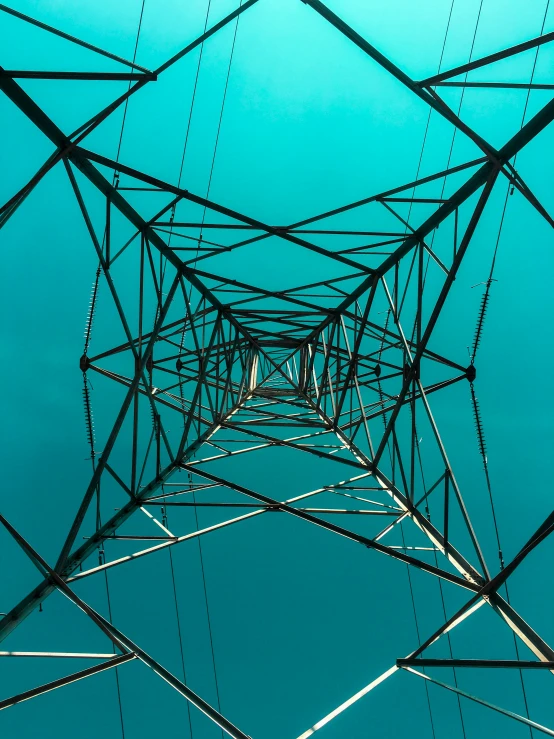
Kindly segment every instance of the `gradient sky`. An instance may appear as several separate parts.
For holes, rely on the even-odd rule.
[[[268,223],[288,223],[414,179],[421,156],[421,176],[446,168],[454,128],[433,113],[422,155],[428,108],[299,0],[262,0],[240,17],[209,197]],[[203,554],[222,713],[255,739],[293,739],[416,647],[418,639],[405,566],[286,516],[264,517],[204,538]],[[1,511],[51,564],[56,558],[90,476],[78,364],[89,297],[97,262],[63,168],[58,164],[37,187],[1,232],[3,413]],[[505,560],[511,558],[552,510],[553,402],[548,383],[554,361],[552,272],[554,243],[549,226],[518,193],[508,199],[475,385],[483,413],[495,507]],[[121,148],[121,162],[176,184],[198,60],[196,51],[130,99]],[[437,72],[452,0],[329,1],[328,5],[415,80]],[[121,736],[113,670],[0,713],[2,736],[49,739]],[[168,558],[165,552],[109,574],[114,623],[127,625],[128,634],[180,677],[181,669]],[[460,65],[474,59],[541,34],[546,0],[454,0],[441,69]],[[424,685],[416,676],[397,674],[320,731],[320,738],[428,739],[433,736]],[[433,337],[432,348],[466,365],[483,288],[498,235],[507,183],[498,182]],[[478,534],[494,574],[499,568],[490,505],[475,435],[468,385],[460,382],[431,403]],[[9,6],[128,59],[133,55],[142,1],[17,0]],[[182,181],[191,192],[206,195],[234,30],[233,23],[205,44]],[[141,664],[119,670],[126,739],[189,735],[186,701]],[[173,548],[189,685],[209,702],[215,702],[215,686],[197,544]],[[117,65],[0,12],[0,64],[7,69],[119,71]],[[1,647],[8,650],[111,651],[109,641],[70,603],[57,593],[19,627]],[[207,0],[145,0],[136,62],[153,69],[203,32]],[[243,462],[231,461],[225,471],[270,496],[289,497],[341,478],[323,463],[274,449]],[[22,187],[53,151],[52,144],[3,95],[0,99],[0,204]],[[126,89],[126,83],[22,80],[21,85],[68,134]],[[543,542],[510,580],[511,603],[547,642],[554,643],[552,572],[554,541]],[[253,246],[222,265],[228,275],[273,288],[329,274],[324,263],[285,247],[268,252]],[[498,149],[521,127],[527,91],[467,89],[460,117]],[[515,659],[512,632],[485,606],[451,634],[454,657]],[[517,169],[548,211],[554,212],[554,128],[550,126],[517,157]],[[534,67],[534,82],[552,83],[554,47],[548,44],[474,73],[473,81],[529,82]],[[509,710],[524,713],[518,672],[467,670],[457,676],[461,687]],[[38,582],[35,570],[5,532],[0,531],[1,578],[0,611],[6,612]],[[0,660],[0,699],[70,672],[66,663]],[[411,576],[419,630],[423,639],[444,621],[436,579],[416,570]],[[528,728],[476,704],[462,701],[467,737],[500,733],[509,739],[528,736]],[[530,670],[524,675],[531,719],[554,727],[552,675]],[[431,712],[436,739],[462,739],[456,697],[431,685]],[[122,392],[92,377],[94,410],[99,440],[110,430]],[[102,284],[93,343],[98,351],[121,340],[107,288]],[[120,109],[85,141],[86,147],[115,159],[122,122]],[[106,616],[105,581],[91,577],[76,589],[80,595]],[[452,150],[452,165],[478,157],[478,149],[457,133]],[[214,739],[222,733],[193,708],[193,739]],[[211,0],[209,26],[232,10],[237,0]],[[525,121],[548,102],[552,91],[532,91]],[[455,588],[444,587],[448,616],[464,601]],[[352,214],[344,224],[356,229],[374,216],[370,211]],[[461,90],[442,88],[445,101],[457,110]],[[133,202],[149,214],[159,207],[137,195]],[[430,212],[420,205],[409,222],[419,224]],[[554,7],[546,16],[544,33],[554,30]],[[199,511],[200,526],[209,525],[215,514]],[[101,218],[102,202],[90,200],[95,219]],[[452,683],[451,670],[431,673]],[[126,294],[126,274],[119,273],[120,289]],[[445,196],[463,181],[453,177]],[[428,196],[439,197],[438,182]]]

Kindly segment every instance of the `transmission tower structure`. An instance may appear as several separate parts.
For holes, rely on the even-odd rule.
[[[403,672],[489,707],[538,732],[554,736],[554,731],[507,706],[499,707],[442,680],[441,668],[490,668],[488,674],[504,669],[554,671],[554,651],[511,605],[506,585],[515,570],[554,530],[554,512],[519,541],[519,553],[509,561],[488,562],[472,522],[472,507],[485,504],[461,491],[431,406],[449,402],[447,388],[464,383],[475,414],[479,448],[489,483],[483,424],[477,402],[479,345],[493,276],[485,283],[482,305],[472,316],[477,328],[469,358],[463,339],[453,339],[454,351],[442,352],[434,341],[436,326],[495,189],[504,183],[552,226],[552,218],[515,169],[514,158],[554,120],[554,99],[546,104],[497,150],[478,135],[440,97],[443,85],[471,86],[466,73],[553,41],[552,32],[421,81],[413,80],[320,0],[304,0],[303,12],[329,25],[394,78],[480,152],[477,158],[288,225],[273,225],[143,171],[87,148],[87,138],[123,107],[241,15],[255,13],[265,0],[247,0],[152,72],[2,5],[1,10],[112,61],[116,72],[0,71],[0,90],[54,146],[53,153],[31,179],[0,210],[0,227],[25,212],[25,201],[54,167],[64,171],[83,224],[74,248],[93,250],[99,265],[94,282],[83,356],[74,358],[84,379],[85,417],[93,470],[56,561],[47,562],[22,533],[0,514],[2,524],[40,573],[40,583],[0,619],[0,636],[5,639],[55,593],[65,595],[114,645],[113,653],[72,655],[95,659],[94,665],[13,696],[0,695],[2,709],[109,669],[127,674],[143,663],[232,738],[249,738],[248,717],[240,728],[231,705],[226,709],[202,696],[127,635],[127,625],[103,616],[78,593],[81,581],[117,572],[132,574],[135,562],[236,527],[246,539],[254,518],[270,516],[277,524],[287,517],[367,549],[367,568],[377,568],[389,557],[401,572],[417,570],[459,595],[459,606],[405,656],[392,651],[390,666],[347,701],[339,690],[335,707],[324,705],[310,727],[298,726],[298,739],[316,734],[384,682]],[[25,79],[129,81],[129,89],[71,134],[61,130],[23,88]],[[516,659],[430,658],[428,653],[483,607],[494,612],[499,627],[514,632]],[[268,494],[263,477],[273,473],[255,458],[277,448],[294,452],[297,466],[310,459],[330,474],[325,485],[293,495],[284,484],[279,498]],[[235,270],[233,259],[242,249],[259,249],[266,271],[279,259],[290,259],[290,284],[277,292]],[[98,439],[92,420],[100,380],[115,386],[110,398],[121,397],[109,430]],[[109,303],[126,339],[115,345],[100,323],[93,325],[99,301]],[[309,261],[333,266],[331,279],[311,279]],[[189,514],[210,509],[213,523],[202,528]],[[413,223],[424,204],[429,215],[412,227],[404,215],[409,206]],[[430,187],[443,183],[449,195],[429,197]],[[351,227],[362,208],[365,230]],[[379,228],[384,213],[396,229]],[[54,652],[34,656],[63,657]]]

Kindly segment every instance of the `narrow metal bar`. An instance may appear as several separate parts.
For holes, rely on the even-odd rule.
[[[554,84],[528,83],[505,83],[483,82],[439,82],[436,86],[459,88],[497,88],[502,89],[549,90],[554,89]]]
[[[135,63],[113,54],[68,34],[17,11],[3,4],[0,4],[0,10],[33,25],[73,43],[132,68],[138,69],[147,74],[152,74],[149,70]]]
[[[158,75],[174,64],[183,57],[202,44],[209,38],[256,3],[259,0],[248,0],[242,4],[220,21],[209,29],[187,46],[168,60],[154,71]]]
[[[455,667],[482,668],[505,668],[528,669],[546,669],[550,670],[554,669],[554,662],[549,662],[522,660],[504,660],[482,659],[440,659],[418,658],[400,658],[396,660],[397,667],[446,667],[451,668]]]
[[[13,696],[10,698],[0,701],[0,710],[7,708],[45,693],[99,673],[114,667],[117,667],[136,658],[136,654],[132,653],[118,656],[100,664],[72,674],[66,677],[50,682],[38,687]]]
[[[497,52],[467,63],[425,79],[418,83],[422,86],[427,87],[433,86],[442,81],[487,65],[549,42],[554,40],[554,31],[543,35],[501,51]]]
[[[479,590],[477,585],[458,576],[453,575],[441,569],[392,549],[373,540],[318,518],[298,509],[247,488],[214,475],[204,470],[198,470],[185,464],[181,466],[213,482],[218,482],[224,486],[272,506],[279,508],[295,516],[366,546],[370,549],[374,549],[406,563],[471,590]]]
[[[430,677],[431,676],[419,672],[410,667],[404,667],[405,670],[426,680],[477,703],[487,707],[497,712],[514,719],[532,728],[554,737],[554,731],[546,727],[520,715],[492,704],[482,699],[472,695],[456,687],[447,684]]]
[[[3,525],[41,572],[45,570],[48,574],[51,583],[73,603],[83,611],[124,653],[121,658],[112,661],[117,663],[131,659],[138,658],[167,682],[215,723],[235,739],[251,739],[199,696],[121,632],[111,623],[105,619],[74,593],[67,583],[47,563],[0,513],[0,521]],[[89,672],[93,670],[100,671],[102,664],[94,668],[89,668]],[[0,703],[0,708],[7,707]]]
[[[433,96],[420,84],[414,81],[351,27],[319,0],[301,0],[306,4],[310,6],[366,54],[372,58],[398,80],[439,114],[469,137],[491,160],[497,158],[497,152],[493,147],[474,131],[460,120],[447,106]]]
[[[0,651],[0,658],[10,657],[23,658],[64,658],[87,659],[112,659],[121,655],[113,653],[77,653],[55,652],[42,652]]]
[[[322,719],[317,722],[309,729],[301,734],[297,739],[308,739],[317,731],[322,728],[341,713],[347,709],[370,692],[375,688],[394,674],[399,668],[394,665],[383,673],[378,677],[328,714]]]
[[[17,70],[4,69],[0,72],[0,76],[4,76],[13,79],[41,79],[45,80],[104,81],[131,81],[142,80],[155,81],[158,77],[153,73],[133,73],[84,72],[62,71]]]

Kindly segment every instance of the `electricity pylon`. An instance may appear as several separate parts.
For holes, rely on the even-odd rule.
[[[52,167],[65,168],[88,242],[99,262],[79,366],[84,378],[85,419],[91,451],[92,475],[56,562],[48,563],[3,516],[0,520],[42,574],[43,580],[0,621],[0,637],[5,638],[55,591],[63,593],[107,635],[117,651],[108,655],[92,654],[98,665],[0,701],[0,709],[132,660],[142,661],[231,736],[246,739],[248,735],[74,593],[74,583],[119,568],[132,568],[134,561],[229,527],[242,526],[247,537],[249,519],[267,515],[291,516],[368,548],[368,566],[378,566],[381,554],[465,591],[466,602],[407,656],[391,655],[392,667],[300,736],[307,738],[401,668],[443,686],[417,667],[543,668],[554,672],[554,651],[510,605],[505,583],[523,560],[554,530],[554,513],[544,520],[511,561],[492,568],[486,559],[430,406],[454,383],[469,383],[484,466],[489,481],[483,427],[474,391],[478,368],[476,360],[492,277],[487,281],[472,351],[467,363],[437,351],[432,342],[436,325],[498,181],[519,192],[552,226],[552,219],[512,165],[515,156],[554,120],[554,101],[549,102],[497,151],[455,115],[436,91],[450,79],[550,41],[551,33],[416,83],[318,0],[304,2],[481,150],[478,158],[289,225],[271,225],[83,147],[84,140],[128,100],[256,3],[248,0],[153,72],[14,12],[19,18],[110,58],[127,70],[111,73],[1,71],[0,89],[55,146],[55,151],[31,180],[0,210],[0,227],[13,217]],[[129,80],[129,90],[69,136],[63,132],[19,85],[18,79]],[[536,660],[427,659],[425,650],[484,605],[492,609]],[[275,447],[336,467],[337,475],[315,490],[275,498],[240,481],[240,467],[217,466],[249,461]],[[99,375],[121,388],[122,402],[98,452],[94,426],[90,376]],[[278,290],[263,287],[262,271],[271,269],[283,243],[298,250],[298,261],[291,262],[291,286]],[[90,342],[100,293],[111,305],[125,339],[115,347],[97,326]],[[185,528],[178,516],[183,509],[216,509],[221,520],[205,528]],[[238,269],[241,248],[259,244],[263,269]],[[453,181],[458,183],[449,197],[433,198],[418,195],[426,184]],[[456,686],[445,686],[540,731],[553,732],[520,715],[469,695]],[[333,266],[330,278],[310,279],[310,259]],[[351,228],[348,219],[369,206],[366,230]],[[424,205],[431,213],[414,229],[402,214],[409,205],[413,222]],[[120,556],[106,557],[106,542],[118,540]],[[381,223],[381,211],[397,228],[385,231],[370,223]],[[142,190],[141,208],[131,203],[136,190]],[[153,506],[162,507],[161,522],[150,513]],[[364,521],[363,536],[348,522]],[[402,529],[403,545],[389,542]]]

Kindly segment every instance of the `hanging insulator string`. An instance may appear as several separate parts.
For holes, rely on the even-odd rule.
[[[93,471],[95,467],[95,458],[96,454],[95,447],[95,442],[94,425],[89,388],[89,383],[86,375],[83,371],[83,400],[84,404],[85,420],[87,440],[90,447]]]
[[[481,301],[476,328],[475,330],[473,344],[471,354],[471,365],[475,364],[473,363],[482,338],[483,328],[487,312],[488,305],[490,298],[490,288],[493,281],[492,277],[490,277],[486,282],[486,289],[482,296]]]
[[[99,265],[97,269],[95,279],[93,283],[89,304],[89,308],[85,324],[84,345],[83,355],[86,357],[90,343],[95,314],[99,284],[99,279],[101,272],[101,266]]]
[[[97,302],[101,266],[99,263],[93,285],[90,304],[85,326],[84,348],[81,366],[83,371],[84,385],[83,393],[85,409],[85,420],[88,438],[91,449],[91,455],[93,470],[95,467],[94,430],[92,409],[86,374],[88,367],[87,355],[90,343]],[[125,733],[120,686],[118,666],[114,668],[122,739],[125,739]],[[133,56],[133,64],[136,60],[145,4],[145,0],[142,0]],[[116,161],[119,161],[128,105],[128,99],[126,99],[123,118],[117,150]],[[104,571],[109,621],[112,622],[112,613],[107,571]],[[100,483],[97,487],[97,504],[96,517],[97,531],[101,526],[100,493]],[[119,185],[119,173],[115,169],[113,177],[112,184],[116,189]],[[99,564],[102,564],[105,559],[104,549],[99,547]],[[107,230],[104,231],[103,245],[106,243]],[[130,80],[128,90],[132,84]]]

